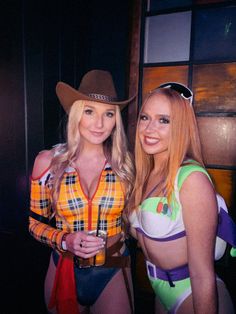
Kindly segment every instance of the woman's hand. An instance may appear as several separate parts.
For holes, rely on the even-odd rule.
[[[87,235],[86,232],[80,232],[82,231],[79,232],[71,233],[67,235],[65,240],[67,246],[67,250],[71,252],[75,255],[84,258],[89,258],[94,256],[103,248],[105,244],[103,240],[103,239],[91,235]]]

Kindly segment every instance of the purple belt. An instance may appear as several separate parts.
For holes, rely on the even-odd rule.
[[[150,262],[146,260],[146,265],[148,276],[156,279],[160,279],[166,281],[168,281],[171,287],[175,287],[174,283],[173,282],[188,278],[189,276],[189,271],[188,266],[187,264],[173,269],[167,270],[162,269],[158,267]]]

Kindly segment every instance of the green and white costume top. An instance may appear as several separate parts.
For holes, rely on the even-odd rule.
[[[169,241],[177,239],[186,235],[185,228],[183,221],[182,210],[182,206],[179,197],[179,192],[184,182],[189,175],[194,172],[202,172],[208,177],[210,182],[212,182],[210,177],[205,168],[200,165],[193,160],[187,160],[179,169],[175,180],[174,191],[169,205],[166,197],[147,197],[142,203],[137,210],[132,213],[129,218],[130,223],[137,231],[142,233],[147,237],[156,241]],[[236,229],[235,225],[228,215],[228,210],[223,198],[220,195],[216,194],[217,198],[219,217],[221,217],[218,229],[218,233],[216,239],[215,259],[218,260],[224,254],[226,246],[226,241],[230,243],[231,245],[236,246]],[[223,223],[227,217],[226,225]],[[230,219],[230,227],[229,223],[228,219]]]

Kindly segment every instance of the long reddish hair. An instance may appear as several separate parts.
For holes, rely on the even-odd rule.
[[[160,174],[162,178],[162,182],[156,191],[157,195],[161,193],[161,191],[165,191],[169,202],[171,200],[171,196],[174,188],[174,183],[177,172],[183,161],[187,158],[193,159],[203,165],[199,135],[195,115],[192,106],[189,101],[185,99],[177,92],[169,88],[161,88],[153,91],[148,95],[143,104],[140,113],[148,100],[152,97],[156,97],[159,95],[165,96],[169,102],[170,106],[170,139],[168,147],[168,156],[165,161],[162,162],[160,169]],[[142,202],[149,176],[154,166],[154,159],[153,155],[145,153],[142,147],[139,137],[139,130],[140,114],[139,116],[136,133],[135,150],[135,159],[136,175],[134,184],[134,188],[131,195],[130,202],[128,207],[130,212],[136,209],[138,205]]]

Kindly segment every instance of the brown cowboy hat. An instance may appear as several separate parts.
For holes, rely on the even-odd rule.
[[[79,86],[78,90],[63,82],[58,82],[56,86],[56,93],[65,111],[68,113],[73,103],[77,100],[90,100],[102,103],[106,103],[115,105],[119,106],[121,110],[130,102],[136,97],[134,96],[127,100],[122,101],[118,101],[117,95],[111,74],[107,71],[99,70],[91,70],[84,75]]]

